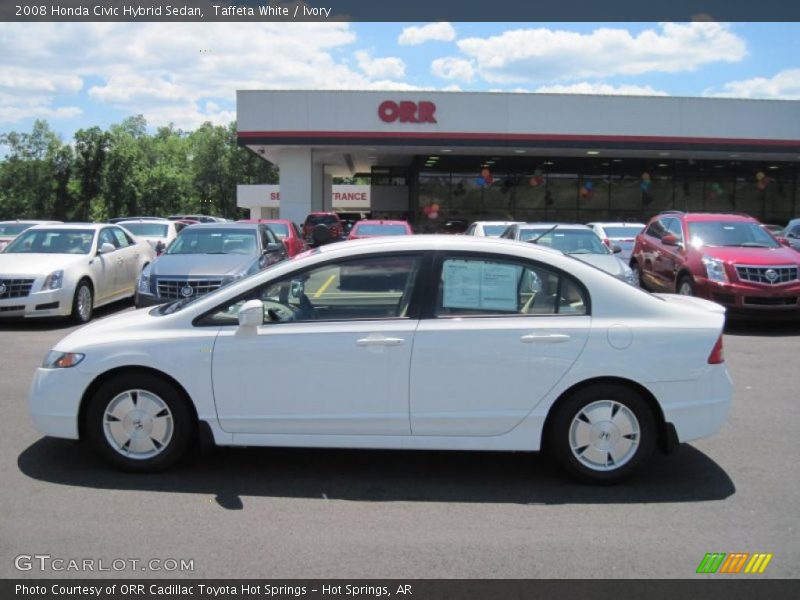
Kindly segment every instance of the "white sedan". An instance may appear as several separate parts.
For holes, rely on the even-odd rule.
[[[0,254],[0,317],[70,317],[79,324],[91,320],[94,308],[133,296],[137,279],[143,267],[154,260],[155,253],[146,241],[137,241],[121,227],[109,224],[77,223],[73,224],[41,225],[28,229],[13,240]]]
[[[137,239],[147,241],[153,248],[158,256],[168,247],[177,236],[179,231],[186,225],[165,219],[161,220],[151,219],[131,219],[117,221],[116,224],[123,227],[135,236]]]
[[[536,451],[547,445],[567,471],[589,482],[618,481],[645,463],[656,447],[664,449],[718,432],[727,417],[733,388],[722,355],[723,307],[699,298],[646,293],[559,252],[526,243],[461,236],[401,236],[323,246],[203,296],[104,319],[67,336],[53,348],[34,377],[28,405],[36,428],[48,436],[88,440],[98,453],[116,467],[139,471],[165,468],[180,459],[199,438],[212,439],[217,445],[520,451]],[[330,385],[346,372],[357,372],[352,386]]]

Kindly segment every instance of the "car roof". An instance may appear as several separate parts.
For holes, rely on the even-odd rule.
[[[591,228],[585,225],[581,224],[557,223],[548,223],[531,222],[527,223],[522,223],[519,225],[520,229],[537,229],[557,228],[560,230],[587,230],[591,231]]]
[[[679,218],[683,217],[687,222],[716,221],[751,222],[755,223],[759,222],[753,217],[745,214],[729,213],[710,213],[706,212],[686,213],[681,213],[677,212],[671,213],[667,212],[656,216],[660,217],[671,216]]]
[[[491,238],[475,236],[457,236],[441,234],[426,234],[409,236],[382,236],[350,240],[345,242],[323,245],[308,251],[312,253],[328,253],[349,248],[364,248],[374,246],[376,250],[384,249],[392,250],[394,246],[398,250],[452,250],[466,249],[477,252],[483,251],[515,254],[507,251],[514,246],[531,247],[540,252],[550,255],[564,255],[561,251],[547,247],[523,242],[498,238]]]
[[[231,223],[227,222],[209,222],[207,223],[199,223],[188,226],[182,231],[193,230],[212,229],[216,230],[221,229],[229,229],[234,230],[238,229],[245,230],[252,230],[257,228],[258,223],[247,223],[235,222]]]
[[[644,223],[634,222],[593,222],[586,225],[589,226],[612,227],[643,227],[646,225]]]
[[[18,219],[16,220],[8,220],[0,221],[0,224],[36,224],[34,225],[43,224],[58,224],[62,222],[60,221],[36,220]]]
[[[168,219],[158,218],[133,218],[131,219],[126,219],[117,221],[112,224],[120,225],[128,223],[145,223],[168,224],[176,222]]]
[[[52,223],[37,225],[30,229],[43,230],[47,229],[72,230],[84,230],[89,229],[98,230],[105,227],[115,227],[117,224],[105,223],[87,223],[72,222],[68,223]]]
[[[408,225],[408,221],[398,220],[391,220],[387,219],[383,220],[377,219],[372,219],[368,220],[364,219],[359,221],[354,225],[358,226],[363,225],[374,225],[378,224],[389,225]]]

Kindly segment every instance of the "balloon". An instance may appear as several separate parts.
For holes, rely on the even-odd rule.
[[[431,212],[428,214],[428,218],[434,220],[432,219],[437,219],[439,215],[438,212]]]
[[[431,211],[434,212],[438,213],[440,209],[440,207],[438,203],[433,203],[430,207]]]
[[[589,196],[589,192],[587,189],[583,188],[581,188],[580,193],[580,197],[583,199],[587,199]]]
[[[424,214],[429,215],[431,211],[431,207],[429,206],[424,206],[422,210]]]
[[[759,181],[757,184],[757,188],[760,190],[764,190],[766,187],[765,183],[763,181]]]
[[[531,177],[529,181],[529,185],[533,187],[537,187],[539,184],[538,178],[536,177]]]
[[[483,187],[484,186],[486,182],[485,181],[482,177],[478,177],[477,179],[476,177],[475,183],[479,186]]]
[[[489,168],[484,167],[481,171],[480,173],[482,178],[487,179],[491,178],[491,172]]]
[[[758,172],[756,175],[756,180],[759,181],[763,180],[765,178],[765,174],[762,172]]]
[[[587,181],[586,183],[585,181],[584,188],[587,190],[592,190],[593,184],[591,181]]]

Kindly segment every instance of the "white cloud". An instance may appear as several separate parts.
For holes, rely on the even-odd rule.
[[[235,93],[237,89],[414,89],[403,81],[406,65],[398,58],[374,58],[363,54],[357,67],[346,64],[356,37],[350,23],[160,23],[4,23],[0,44],[3,68],[0,74],[0,92],[7,92],[10,100],[0,102],[1,116],[9,122],[25,118],[35,110],[38,117],[75,115],[75,106],[56,107],[55,100],[74,106],[80,99],[77,92],[88,87],[88,99],[100,107],[109,107],[131,114],[143,114],[152,127],[171,123],[188,130],[206,121],[227,122],[235,118]]]
[[[473,80],[475,73],[475,69],[472,61],[453,57],[436,58],[431,64],[431,73],[437,77],[445,79],[454,79],[469,82]]]
[[[485,38],[471,38],[460,40],[457,45],[466,55],[476,61],[478,73],[487,81],[495,83],[519,83],[606,77],[616,75],[635,75],[651,72],[666,72],[671,73],[694,70],[703,65],[716,62],[737,62],[747,54],[744,40],[729,31],[728,26],[718,23],[665,23],[634,35],[625,29],[599,28],[588,34],[543,28],[510,30],[498,35]]]
[[[453,41],[456,37],[456,32],[452,25],[448,22],[438,22],[420,26],[412,26],[404,28],[398,38],[398,44],[403,45],[418,45],[430,41]]]
[[[617,86],[603,83],[582,82],[567,85],[557,84],[538,87],[535,91],[539,93],[570,94],[623,95],[654,96],[664,96],[668,95],[666,92],[655,89],[648,85],[641,86],[624,84]]]
[[[717,91],[710,89],[703,93],[707,96],[770,99],[787,99],[796,100],[800,99],[800,68],[795,68],[782,71],[771,77],[758,77],[746,80],[728,82],[723,85],[722,91]]]
[[[403,60],[396,57],[374,58],[366,51],[361,51],[354,53],[359,67],[366,76],[372,78],[404,78],[406,66]]]

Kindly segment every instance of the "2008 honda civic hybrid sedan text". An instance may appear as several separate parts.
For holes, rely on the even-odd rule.
[[[88,440],[100,455],[117,467],[138,472],[168,467],[184,456],[197,440],[210,435],[217,445],[500,451],[536,451],[546,447],[567,471],[588,482],[615,482],[644,464],[652,452],[716,433],[726,419],[733,389],[722,355],[723,307],[696,297],[649,294],[556,250],[506,240],[445,236],[398,236],[322,246],[202,297],[111,317],[80,329],[56,344],[34,376],[29,401],[34,425],[47,436]],[[359,372],[358,386],[329,385],[345,371]],[[346,280],[357,273],[358,286]]]

